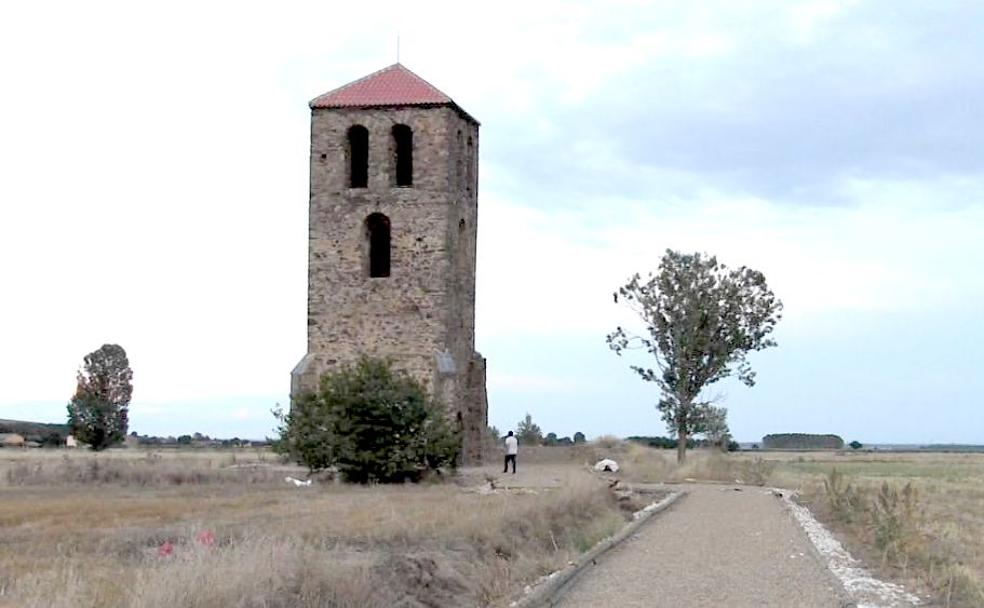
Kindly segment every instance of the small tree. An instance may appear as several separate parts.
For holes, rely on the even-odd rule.
[[[364,357],[354,364],[345,366],[322,377],[319,391],[296,401],[290,413],[274,410],[280,422],[280,439],[274,447],[315,471],[335,466],[346,480],[360,483],[417,481],[428,471],[455,465],[460,451],[460,440],[448,420],[445,408],[429,396],[421,384],[404,372],[393,371],[389,361]]]
[[[90,445],[93,450],[99,451],[124,440],[128,426],[128,408],[132,394],[132,373],[124,348],[114,344],[107,344],[85,356],[83,367],[78,373],[76,391],[68,406],[68,422],[72,435],[80,441]]]
[[[711,443],[724,451],[727,450],[731,437],[730,430],[727,423],[727,409],[722,407],[716,407],[709,405],[704,408],[701,424],[704,434]]]
[[[852,449],[853,450],[858,450],[862,448],[863,444],[857,440],[853,440],[848,444]]]
[[[573,439],[573,443],[577,444],[586,442],[586,436],[581,432],[579,431],[574,434]]]
[[[553,432],[549,432],[546,436],[543,441],[545,445],[550,446],[558,445],[557,444],[559,440],[557,434]]]
[[[543,437],[541,428],[532,421],[531,415],[527,413],[524,419],[518,423],[516,433],[517,439],[521,444],[530,445],[536,445],[542,442]]]
[[[731,271],[713,257],[667,250],[660,263],[658,273],[643,279],[637,273],[614,294],[616,303],[621,299],[640,317],[645,327],[645,336],[634,335],[620,327],[606,337],[609,347],[619,355],[631,348],[644,348],[655,361],[655,367],[630,366],[646,381],[655,383],[662,394],[657,406],[670,430],[678,435],[678,462],[685,461],[687,441],[692,434],[703,432],[711,401],[701,399],[701,392],[711,384],[734,375],[748,386],[754,385],[755,375],[746,359],[748,353],[776,345],[770,336],[781,315],[782,304],[769,289],[763,273],[744,267]]]

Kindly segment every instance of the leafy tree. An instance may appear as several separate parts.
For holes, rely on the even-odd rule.
[[[614,294],[616,303],[621,298],[641,319],[645,327],[645,335],[635,335],[619,327],[607,337],[608,346],[619,355],[631,348],[644,348],[654,360],[654,367],[630,366],[645,381],[656,383],[662,395],[657,407],[670,430],[678,435],[678,462],[685,461],[687,441],[691,435],[704,432],[712,401],[701,399],[701,392],[712,384],[732,376],[749,386],[754,385],[755,375],[746,359],[748,353],[777,345],[770,336],[781,315],[782,304],[768,287],[763,273],[744,267],[733,270],[700,253],[688,254],[667,250],[662,259],[657,273],[644,279],[637,273]]]
[[[193,436],[185,434],[178,437],[176,442],[180,445],[191,445],[193,441]]]
[[[68,423],[72,433],[78,440],[91,446],[93,450],[99,451],[124,440],[128,425],[128,408],[132,394],[132,373],[124,348],[114,344],[107,344],[85,356],[83,367],[78,373],[76,391],[68,406]]]
[[[856,440],[854,440],[849,443],[849,447],[850,447],[854,450],[862,449],[863,445],[864,444]]]
[[[585,433],[579,432],[581,431],[575,433],[573,439],[573,443],[577,444],[586,442],[586,438],[584,434]]]
[[[516,435],[519,442],[526,445],[536,445],[542,442],[543,437],[541,428],[532,421],[531,415],[527,413],[524,419],[517,424],[517,428]]]
[[[553,432],[548,433],[543,441],[545,445],[550,446],[558,445],[557,444],[559,440],[557,434]]]
[[[276,450],[287,454],[313,471],[335,466],[346,480],[360,483],[417,481],[428,471],[456,465],[460,450],[460,439],[449,422],[444,406],[430,397],[422,385],[406,373],[393,370],[389,361],[364,357],[354,364],[345,366],[322,377],[319,392],[297,399],[289,413],[273,411],[280,421],[280,438],[275,445]]]
[[[731,439],[730,430],[727,423],[727,409],[722,407],[717,407],[709,405],[704,410],[704,415],[702,423],[703,432],[709,441],[714,445],[719,447],[723,450],[727,448]]]

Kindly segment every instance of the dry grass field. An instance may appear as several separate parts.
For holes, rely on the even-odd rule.
[[[690,479],[788,487],[799,492],[800,498],[856,552],[882,573],[936,598],[941,606],[984,606],[984,454],[841,452],[724,454],[694,451],[685,467],[675,466],[675,454],[605,439],[588,446],[524,449],[517,477],[501,476],[504,491],[482,493],[485,476],[502,472],[494,464],[448,481],[423,485],[358,487],[319,481],[307,489],[284,484],[284,475],[304,476],[266,451],[122,451],[97,455],[84,452],[0,450],[0,606],[148,606],[211,607],[440,606],[507,605],[528,582],[560,566],[624,524],[625,514],[598,478],[583,466],[607,455],[623,465],[622,479],[635,482],[681,482]]]
[[[300,489],[284,482],[284,476],[303,472],[281,465],[267,452],[163,452],[117,451],[97,455],[85,452],[0,450],[0,606],[106,607],[440,606],[501,605],[534,579],[561,566],[624,524],[628,513],[618,505],[603,482],[578,467],[538,465],[548,488],[478,492],[485,479],[478,471],[452,482],[417,485],[358,487],[326,482]]]

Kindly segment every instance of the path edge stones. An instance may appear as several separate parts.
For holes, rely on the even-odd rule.
[[[541,608],[555,606],[571,583],[607,552],[629,538],[656,515],[668,509],[688,493],[685,491],[677,491],[635,513],[634,519],[613,536],[601,541],[582,555],[570,566],[552,573],[543,579],[521,598],[509,604],[510,608]]]

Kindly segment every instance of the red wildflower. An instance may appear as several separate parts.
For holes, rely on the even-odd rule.
[[[157,553],[158,557],[165,558],[171,556],[174,552],[174,545],[168,540],[158,547]]]
[[[196,536],[196,541],[201,545],[206,548],[210,548],[214,547],[215,543],[215,535],[211,531],[207,530],[203,530],[198,532]]]

